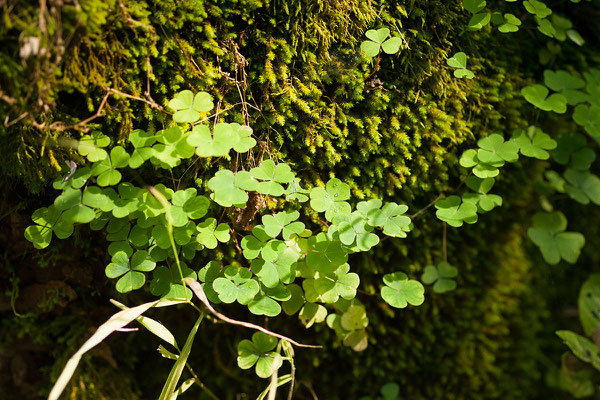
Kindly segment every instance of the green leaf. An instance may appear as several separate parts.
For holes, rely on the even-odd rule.
[[[563,187],[568,195],[577,201],[583,204],[588,204],[590,201],[596,205],[600,205],[600,178],[588,171],[582,171],[570,168],[565,171],[564,177],[568,183]]]
[[[545,111],[553,111],[557,113],[564,113],[566,110],[566,99],[562,94],[556,93],[548,96],[549,92],[545,86],[536,84],[525,87],[521,89],[521,93],[528,102]]]
[[[585,362],[589,363],[598,370],[600,370],[600,348],[587,338],[570,331],[563,330],[555,332],[571,350],[576,357]]]
[[[195,125],[191,133],[187,138],[187,142],[192,146],[196,147],[196,154],[201,157],[219,157],[227,155],[232,148],[238,144],[240,137],[237,124],[219,123],[215,126],[212,136],[208,126],[204,125]]]
[[[368,347],[368,342],[367,335],[365,330],[356,330],[347,333],[343,339],[343,345],[350,347],[355,351],[359,352],[364,350]]]
[[[518,145],[520,153],[528,157],[533,157],[538,159],[545,160],[550,157],[548,150],[556,149],[557,143],[551,137],[539,129],[531,126],[527,133],[522,130],[515,130],[511,139],[513,141]]]
[[[295,200],[302,202],[308,201],[309,197],[307,195],[310,191],[302,188],[300,185],[300,178],[294,178],[288,185],[284,193],[285,193],[286,197],[286,201]]]
[[[388,37],[390,34],[390,30],[387,28],[381,28],[377,30],[368,30],[365,34],[369,39],[376,43],[380,44],[384,42]]]
[[[480,148],[477,153],[477,158],[482,162],[497,167],[502,166],[506,160],[506,162],[516,162],[518,159],[518,153],[519,147],[512,141],[505,142],[502,136],[498,134],[492,134],[479,140],[478,145]]]
[[[101,147],[107,147],[110,143],[110,138],[99,132],[95,131],[90,135],[85,135],[80,138],[78,145],[77,150],[81,155],[86,157],[91,162],[96,162],[104,160],[108,157],[108,153]]]
[[[505,13],[504,16],[504,23],[501,24],[498,28],[500,32],[505,33],[515,32],[519,30],[519,26],[522,24],[521,20],[514,15],[509,13]]]
[[[295,284],[292,284],[287,286],[291,293],[290,299],[282,303],[282,307],[284,312],[288,315],[292,315],[299,311],[303,306],[306,302],[304,295],[304,292],[301,287]]]
[[[430,265],[425,268],[425,269],[421,279],[426,284],[434,284],[433,291],[437,293],[443,293],[454,290],[456,287],[456,283],[454,279],[458,273],[458,269],[443,261],[436,266]]]
[[[48,227],[37,225],[31,225],[26,228],[24,234],[25,238],[33,244],[36,249],[44,249],[50,244],[52,236],[52,230]]]
[[[230,240],[229,226],[224,223],[217,224],[217,220],[213,218],[209,218],[204,221],[199,223],[196,228],[198,232],[196,239],[201,244],[210,249],[216,248],[218,242],[226,243]]]
[[[481,29],[489,23],[492,15],[486,12],[485,13],[481,13],[473,15],[470,20],[469,19],[468,26],[469,30],[479,30]]]
[[[402,39],[398,37],[392,37],[382,43],[382,50],[387,54],[396,54],[399,50],[402,43]]]
[[[533,242],[540,248],[545,261],[551,264],[557,264],[561,258],[572,264],[576,262],[581,250],[585,243],[585,239],[582,234],[575,232],[565,232],[567,221],[565,216],[560,211],[549,213],[537,213],[533,218],[533,226],[528,229],[528,235]]]
[[[189,90],[185,90],[180,92],[168,103],[168,107],[176,111],[176,112],[173,116],[173,120],[178,123],[192,123],[198,121],[200,118],[200,113],[210,111],[214,106],[210,95],[205,92],[200,92],[195,95]]]
[[[587,140],[583,135],[575,133],[561,133],[556,140],[557,146],[552,152],[552,158],[558,163],[564,165],[568,164],[570,160],[574,168],[580,170],[588,170],[596,157],[595,152],[589,147],[587,147]]]
[[[530,13],[540,18],[545,18],[553,12],[542,2],[537,0],[527,0],[523,2],[523,4],[526,10]]]
[[[327,315],[327,309],[323,306],[318,304],[312,303],[306,303],[302,308],[299,314],[299,318],[303,325],[307,328],[309,328],[316,323],[321,323],[326,319]]]
[[[277,370],[281,367],[283,361],[280,354],[272,351],[277,346],[277,339],[261,332],[255,332],[252,337],[252,341],[248,340],[243,340],[239,342],[237,347],[238,353],[237,362],[239,367],[243,369],[248,369],[255,365],[255,371],[258,376],[265,379],[270,377]]]
[[[383,280],[385,285],[381,290],[382,298],[393,307],[400,308],[404,308],[409,304],[416,306],[421,305],[424,301],[424,288],[421,283],[415,280],[409,280],[406,274],[399,272],[384,275]]]
[[[325,216],[328,221],[332,221],[335,215],[341,213],[346,214],[351,212],[351,208],[350,204],[346,202],[350,197],[350,187],[336,178],[333,178],[328,181],[325,188],[317,187],[310,190],[310,205],[316,212],[325,212]]]
[[[572,75],[568,72],[563,70],[554,71],[550,70],[544,70],[544,82],[547,87],[555,91],[561,91],[569,89],[581,89],[585,87],[585,81]]]
[[[217,172],[214,177],[208,181],[208,187],[214,192],[212,197],[215,202],[224,207],[244,205],[248,199],[248,194],[244,191],[235,186],[235,177],[232,171],[222,169]],[[241,171],[237,174],[240,175]]]
[[[324,233],[319,233],[318,235],[310,237],[308,240],[308,252],[306,256],[306,263],[321,273],[325,274],[334,272],[337,268],[347,262],[348,255],[344,250],[341,242],[331,239]]]
[[[408,207],[404,205],[399,205],[393,202],[385,204],[381,210],[374,210],[369,213],[369,224],[383,228],[383,233],[388,236],[395,237],[405,238],[410,230],[411,219],[407,216],[403,215],[408,209]]]
[[[556,34],[556,30],[550,21],[547,19],[536,16],[535,19],[538,24],[538,30],[545,35],[551,38],[554,38]]]
[[[233,128],[237,127],[236,131],[240,139],[232,146],[234,150],[239,153],[243,153],[247,152],[257,144],[256,140],[251,137],[253,131],[249,126],[241,125],[236,123],[230,124]]]
[[[579,317],[584,331],[587,336],[592,336],[595,330],[600,323],[600,274],[594,273],[588,277],[588,278],[581,287],[578,299],[578,303]]]
[[[250,171],[250,176],[259,181],[255,189],[257,192],[273,196],[280,196],[284,193],[284,189],[281,184],[289,183],[294,179],[295,175],[291,172],[291,168],[286,164],[276,164],[271,160],[266,160],[261,163],[259,167],[252,168]]]
[[[467,55],[463,52],[459,52],[455,54],[451,58],[447,59],[447,64],[452,67],[458,69],[454,71],[454,75],[458,78],[466,77],[467,79],[471,79],[475,76],[471,71],[466,68],[467,62]]]
[[[351,331],[363,329],[367,327],[369,322],[366,312],[365,306],[360,305],[352,305],[342,314],[340,322],[342,328],[348,331]]]
[[[455,195],[452,195],[435,203],[436,210],[436,217],[454,227],[459,227],[463,225],[463,221],[471,224],[477,221],[477,206],[471,202],[461,202],[461,198]]]
[[[323,302],[328,303],[334,303],[338,301],[339,297],[349,300],[353,299],[356,295],[356,291],[360,282],[359,276],[354,273],[349,273],[349,264],[344,264],[331,274],[321,274],[314,282],[314,290]]]
[[[382,44],[369,40],[362,42],[360,47],[363,52],[369,57],[374,57],[378,55]]]
[[[482,10],[486,5],[486,1],[484,0],[462,0],[462,5],[465,9],[473,14],[475,14]]]
[[[588,105],[580,104],[575,107],[573,115],[573,120],[579,125],[583,127],[587,133],[594,137],[600,137],[600,106],[596,105],[586,106]]]

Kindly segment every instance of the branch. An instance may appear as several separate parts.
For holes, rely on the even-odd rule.
[[[251,329],[257,330],[274,337],[288,341],[291,344],[299,347],[312,348],[322,348],[322,346],[301,344],[285,336],[273,332],[254,324],[242,321],[232,319],[218,312],[213,308],[205,294],[200,284],[192,278],[185,278],[184,280],[198,298],[213,315],[225,322],[230,324],[242,326]]]

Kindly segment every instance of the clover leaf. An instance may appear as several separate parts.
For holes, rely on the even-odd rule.
[[[469,176],[466,181],[466,185],[477,193],[467,193],[462,196],[463,202],[470,202],[476,205],[479,212],[486,212],[490,211],[497,206],[502,206],[502,199],[500,196],[493,194],[488,194],[494,183],[494,178],[488,178],[482,179],[475,176]]]
[[[575,133],[564,133],[559,135],[556,141],[557,142],[557,146],[552,152],[553,159],[560,164],[565,165],[571,161],[573,167],[578,170],[588,170],[596,158],[594,150],[587,146],[587,140],[583,135]]]
[[[454,77],[461,78],[465,77],[468,79],[472,79],[474,76],[473,72],[466,68],[467,64],[467,55],[463,52],[459,52],[454,54],[451,58],[447,59],[447,63],[450,67],[457,68],[454,72]]]
[[[572,116],[574,121],[579,125],[583,127],[587,133],[594,137],[600,137],[600,105],[593,105],[589,106],[582,104],[576,106]]]
[[[521,20],[514,15],[510,13],[505,13],[503,18],[503,22],[498,28],[500,32],[505,33],[515,32],[519,30],[519,26],[522,24]]]
[[[218,278],[224,276],[223,272],[221,270],[221,265],[215,261],[211,261],[198,272],[198,278],[202,283],[201,285],[208,299],[213,303],[220,303],[221,301],[219,297],[217,292],[213,288],[213,282]]]
[[[302,222],[296,221],[300,215],[298,211],[287,210],[282,212],[271,215],[266,215],[262,217],[262,220],[266,234],[273,238],[277,237],[283,230],[283,240],[289,240],[290,236],[293,234],[299,235],[304,230],[305,226]]]
[[[462,0],[462,5],[465,9],[473,14],[475,14],[482,10],[486,5],[486,1],[484,0]]]
[[[251,169],[250,174],[253,178],[259,181],[254,190],[262,194],[274,196],[281,196],[284,192],[283,184],[291,182],[295,176],[288,164],[281,163],[276,165],[272,160],[265,160],[257,167]]]
[[[326,303],[334,303],[338,301],[339,297],[349,300],[356,296],[356,291],[360,282],[359,276],[355,273],[348,272],[350,268],[348,264],[344,264],[332,273],[328,274],[320,274],[318,278],[314,280],[314,288],[320,299]]]
[[[116,287],[117,291],[124,293],[141,288],[145,282],[145,276],[142,272],[152,271],[155,267],[156,263],[149,255],[146,251],[141,250],[134,253],[131,259],[131,264],[128,255],[121,250],[112,256],[112,262],[106,266],[105,273],[108,278],[115,278],[122,276],[117,282]]]
[[[568,89],[580,89],[585,87],[585,81],[572,75],[568,72],[563,70],[554,71],[550,70],[544,70],[544,82],[547,87],[557,92],[562,91]]]
[[[383,28],[376,30],[368,30],[365,34],[369,40],[363,41],[361,44],[361,49],[368,57],[374,57],[378,55],[381,49],[388,54],[394,54],[398,52],[401,44],[402,44],[402,39],[398,37],[392,37],[388,39],[391,31],[387,28]]]
[[[81,155],[86,157],[90,162],[96,162],[101,161],[108,157],[108,152],[102,148],[107,147],[110,143],[110,138],[98,131],[94,131],[89,135],[85,135],[80,138],[77,148],[77,150]]]
[[[229,226],[225,223],[217,224],[217,220],[214,218],[209,218],[204,221],[199,223],[196,228],[198,232],[196,239],[199,243],[210,249],[216,248],[218,242],[226,243],[230,240]]]
[[[189,136],[189,132],[184,132],[180,126],[173,126],[166,129],[158,131],[156,134],[157,143],[152,146],[153,154],[151,160],[154,165],[159,165],[163,168],[168,169],[172,168],[180,164],[182,158],[189,158],[193,156],[195,151],[194,147],[187,143],[187,139]]]
[[[200,118],[201,112],[207,112],[213,109],[214,105],[211,96],[205,92],[200,92],[195,95],[189,90],[185,90],[180,92],[168,103],[168,107],[176,111],[173,116],[173,120],[178,123],[192,123],[198,121]]]
[[[365,218],[358,213],[354,213],[350,214],[337,214],[334,218],[334,222],[338,225],[331,225],[329,232],[337,231],[340,240],[344,245],[349,246],[354,245],[351,250],[360,251],[367,251],[371,248],[379,243],[379,237],[375,234],[371,233],[374,228],[367,224]]]
[[[147,160],[154,156],[156,150],[151,147],[156,141],[156,137],[153,133],[144,131],[140,129],[136,129],[130,134],[129,139],[135,148],[128,162],[129,167],[134,169],[139,167]]]
[[[411,219],[407,216],[403,215],[409,208],[405,205],[399,205],[393,202],[385,204],[380,210],[376,210],[368,213],[370,218],[368,220],[371,225],[383,228],[383,233],[388,236],[395,237],[405,238],[410,230]]]
[[[256,140],[251,136],[253,132],[252,128],[248,126],[244,125],[240,125],[236,123],[231,123],[230,125],[231,129],[235,129],[239,138],[233,146],[234,150],[239,153],[243,153],[247,152],[257,144]]]
[[[528,102],[545,111],[553,111],[561,114],[566,111],[566,99],[563,94],[555,93],[548,96],[549,91],[544,85],[534,84],[525,87],[521,89],[521,93]]]
[[[311,236],[308,240],[308,252],[306,256],[306,263],[311,267],[324,274],[332,273],[340,266],[346,263],[348,256],[340,241],[330,238],[324,233],[319,233],[317,236]]]
[[[327,315],[327,309],[323,306],[319,304],[311,303],[306,303],[302,308],[299,313],[298,317],[303,325],[307,328],[309,328],[316,323],[321,323],[326,319]]]
[[[480,30],[489,23],[491,19],[491,15],[486,12],[482,13],[479,13],[472,16],[468,22],[468,26],[469,30]],[[464,74],[467,78],[470,79],[468,75]],[[457,76],[458,78],[463,77],[461,76]],[[469,72],[469,70],[465,70]],[[456,77],[456,71],[455,74]]]
[[[383,281],[385,285],[381,290],[382,298],[393,307],[398,308],[404,308],[409,304],[416,306],[421,305],[424,301],[424,288],[422,284],[415,280],[409,280],[407,275],[401,272],[397,272],[390,274],[383,275]]]
[[[213,192],[211,198],[220,205],[224,207],[230,207],[233,205],[240,206],[244,205],[248,199],[247,193],[236,185],[240,179],[237,177],[245,171],[238,172],[236,176],[231,170],[220,169],[215,175],[215,176],[208,181],[208,186]]]
[[[598,370],[600,370],[600,348],[592,341],[582,336],[570,331],[563,330],[555,332],[571,350],[576,357],[585,362],[589,363]]]
[[[437,266],[429,265],[425,268],[421,278],[426,285],[434,284],[433,291],[437,293],[443,293],[454,290],[456,287],[456,282],[454,279],[458,274],[458,270],[445,261],[441,261]]]
[[[582,171],[570,168],[565,171],[564,176],[567,182],[563,188],[570,197],[582,204],[588,204],[590,201],[596,205],[600,205],[600,178],[588,171]]]
[[[122,146],[116,146],[111,151],[109,157],[107,157],[101,161],[95,162],[92,168],[92,175],[97,176],[97,184],[100,186],[113,186],[118,184],[122,176],[118,169],[127,166],[129,161],[130,156]]]
[[[290,299],[282,303],[282,307],[284,312],[288,315],[292,315],[299,311],[303,307],[306,302],[306,300],[304,296],[304,292],[301,287],[296,284],[291,284],[287,286],[287,287],[291,294]]]
[[[549,159],[549,150],[556,148],[557,144],[551,137],[539,129],[531,126],[528,132],[521,130],[515,130],[511,139],[513,141],[518,145],[520,153],[528,157],[532,157],[543,160]]]
[[[73,224],[62,219],[62,213],[53,204],[47,208],[38,208],[32,215],[32,219],[35,224],[26,228],[25,233],[25,238],[33,244],[35,248],[40,249],[46,248],[50,244],[53,232],[60,238],[65,238],[71,235],[73,231]]]
[[[527,0],[523,2],[523,5],[528,12],[540,18],[545,18],[553,12],[546,5],[546,4],[540,1],[536,0]]]
[[[458,227],[462,226],[464,221],[470,224],[477,222],[477,206],[471,202],[461,202],[461,198],[455,195],[452,195],[435,203],[436,210],[436,217],[454,227]]]
[[[518,147],[514,142],[510,141],[505,142],[503,137],[498,134],[493,134],[481,139],[477,143],[480,148],[477,153],[477,158],[484,163],[496,167],[504,165],[504,162],[516,162],[518,159]]]
[[[240,304],[245,305],[249,303],[253,300],[260,290],[260,286],[258,282],[252,279],[252,273],[248,269],[235,266],[229,266],[224,271],[224,277],[219,277],[214,280],[212,285],[220,300],[225,303],[232,303],[237,300]]]
[[[284,193],[286,196],[286,201],[295,200],[302,202],[308,201],[309,197],[307,195],[310,191],[301,187],[299,178],[294,178],[288,185]]]
[[[173,267],[171,270],[165,266],[160,266],[153,270],[153,278],[150,282],[149,288],[151,293],[162,298],[192,298],[193,294],[190,288],[187,288],[187,296],[181,283],[182,279],[178,267]],[[181,267],[184,278],[188,278],[197,279],[197,273],[182,262]]]
[[[281,307],[278,301],[285,302],[291,298],[291,293],[286,286],[280,283],[280,284],[272,288],[268,288],[264,285],[260,285],[260,291],[250,303],[248,303],[248,308],[250,312],[256,315],[263,315],[271,317],[278,315],[281,311]]]
[[[227,155],[231,149],[237,145],[241,139],[238,129],[240,128],[239,124],[217,123],[215,127],[212,135],[208,126],[204,125],[195,125],[191,132],[187,138],[187,143],[192,146],[196,147],[196,154],[201,157],[219,157]]]
[[[557,264],[562,259],[572,264],[575,263],[585,243],[585,238],[581,233],[573,232],[565,232],[567,225],[567,219],[561,212],[557,211],[550,213],[537,213],[533,218],[533,226],[528,229],[528,235],[533,242],[540,248],[545,261],[551,264]]]
[[[351,213],[351,208],[350,204],[346,202],[350,197],[350,187],[345,183],[336,178],[332,178],[327,183],[325,188],[321,187],[316,187],[310,190],[310,205],[316,212],[325,212],[325,216],[328,221],[332,221],[335,215],[341,213]]]
[[[484,163],[479,160],[477,150],[473,149],[467,149],[461,156],[459,163],[462,167],[468,168],[473,167],[473,174],[480,178],[485,178],[494,177],[499,174],[499,169],[495,166]]]
[[[278,340],[274,337],[261,332],[255,332],[252,336],[252,341],[246,339],[239,342],[237,347],[238,355],[237,360],[238,366],[242,369],[248,369],[254,366],[257,376],[264,379],[269,378],[277,370],[282,366],[283,360],[281,356],[278,352],[273,351],[277,345]]]

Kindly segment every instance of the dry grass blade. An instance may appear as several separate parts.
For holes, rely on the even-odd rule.
[[[109,320],[99,327],[96,331],[80,348],[68,361],[48,396],[48,400],[58,400],[71,378],[82,356],[88,351],[100,343],[113,332],[125,326],[137,318],[146,311],[156,305],[159,300],[147,303],[121,311],[113,315]]]
[[[301,344],[285,336],[276,333],[254,324],[242,321],[232,319],[216,311],[209,302],[199,282],[191,278],[185,278],[184,280],[198,298],[206,307],[211,313],[224,322],[235,325],[244,326],[244,327],[260,331],[268,335],[288,341],[291,344],[299,347],[312,348],[322,348],[322,346]]]

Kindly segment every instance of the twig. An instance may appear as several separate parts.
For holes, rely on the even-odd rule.
[[[274,337],[288,341],[291,344],[299,347],[312,348],[322,348],[322,346],[301,344],[285,336],[276,333],[254,324],[242,321],[232,319],[216,311],[209,302],[200,284],[194,278],[185,278],[183,281],[189,286],[198,298],[212,314],[223,321],[231,324],[245,327],[251,329],[257,330]]]
[[[160,111],[165,111],[164,108],[157,103],[149,96],[149,92],[145,92],[147,99],[146,99],[128,94],[116,89],[110,88],[105,88],[111,93],[112,93],[131,99],[139,101],[146,103],[151,106],[151,107]]]
[[[427,205],[418,211],[414,214],[410,216],[411,220],[415,218],[424,212],[432,206],[439,200],[442,198],[443,194],[440,194],[432,201]]]

